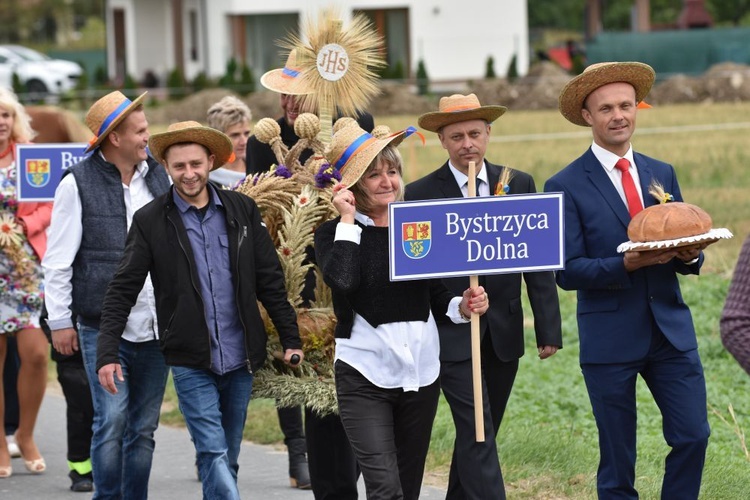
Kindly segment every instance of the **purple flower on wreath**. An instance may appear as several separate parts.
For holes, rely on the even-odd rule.
[[[336,169],[329,163],[323,163],[320,168],[318,172],[314,175],[315,182],[315,186],[320,189],[324,188],[334,180],[341,181],[341,176],[340,172]]]
[[[274,171],[274,174],[279,177],[285,178],[287,179],[292,177],[292,173],[291,172],[285,165],[281,164],[279,165],[278,165]]]

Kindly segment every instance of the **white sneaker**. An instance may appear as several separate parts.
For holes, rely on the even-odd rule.
[[[13,435],[9,435],[11,436],[6,436],[7,445],[11,458],[17,458],[21,457],[21,453]]]

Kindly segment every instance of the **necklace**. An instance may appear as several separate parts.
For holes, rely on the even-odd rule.
[[[0,154],[0,159],[4,158],[13,152],[14,142],[9,140],[7,148],[1,153]]]

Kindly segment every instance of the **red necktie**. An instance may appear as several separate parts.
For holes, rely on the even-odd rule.
[[[617,161],[615,167],[622,173],[622,183],[627,202],[629,212],[632,218],[639,212],[644,209],[632,177],[629,171],[630,163],[627,159],[622,158]]]

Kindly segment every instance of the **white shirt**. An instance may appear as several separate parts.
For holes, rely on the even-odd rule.
[[[440,368],[439,355],[439,342],[437,326],[431,312],[426,322],[420,321],[398,322],[382,324],[375,328],[355,312],[350,339],[336,338],[335,359],[344,361],[358,371],[374,385],[385,389],[401,388],[405,391],[415,391],[434,382],[439,375]],[[338,223],[334,240],[344,240],[360,244],[361,228],[355,224]],[[455,323],[465,323],[459,312],[460,297],[454,297],[451,301],[446,315]],[[355,218],[364,225],[373,226],[374,222],[368,217],[356,211]]]
[[[43,260],[45,300],[49,317],[48,322],[51,330],[56,330],[73,327],[71,318],[73,262],[79,250],[82,238],[82,207],[74,175],[67,175],[62,180],[56,190],[48,236],[48,246]],[[122,337],[131,342],[143,342],[158,338],[154,293],[149,274],[131,312]],[[144,177],[148,171],[148,165],[144,160],[137,167],[129,186],[123,185],[128,230],[131,225],[134,212],[149,202],[154,198],[147,186]]]
[[[487,170],[486,166],[483,161],[481,170],[476,174],[477,184],[477,196],[490,196],[490,191]],[[468,176],[456,168],[449,160],[448,163],[449,167],[455,178],[457,183],[460,187],[464,197],[468,197]]]
[[[621,157],[605,149],[593,142],[592,145],[592,151],[606,172],[626,207],[628,206],[622,183],[622,173],[614,167],[620,158],[626,158],[630,163],[629,171],[634,182],[637,191],[641,201],[642,206],[645,206],[638,173],[634,160],[633,153],[631,145],[625,155]]]
[[[234,186],[246,178],[246,174],[243,172],[238,172],[221,167],[214,170],[209,173],[209,179],[223,186],[232,187]]]

